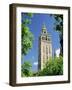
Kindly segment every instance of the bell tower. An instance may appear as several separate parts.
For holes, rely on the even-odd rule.
[[[38,70],[42,70],[44,67],[44,65],[46,62],[47,61],[52,57],[52,43],[51,36],[47,31],[45,24],[43,24],[40,37],[39,38],[39,49],[38,62]]]

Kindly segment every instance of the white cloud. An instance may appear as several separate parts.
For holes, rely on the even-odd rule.
[[[59,57],[60,52],[60,48],[58,48],[55,52],[57,57]]]
[[[38,64],[38,62],[34,62],[33,65],[37,66]]]

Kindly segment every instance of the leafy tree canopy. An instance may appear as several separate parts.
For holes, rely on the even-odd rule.
[[[54,17],[55,21],[55,25],[54,26],[56,31],[59,31],[62,35],[63,31],[63,15],[61,14],[53,14],[55,15],[50,15]]]
[[[32,66],[30,62],[27,61],[23,63],[21,67],[21,70],[22,76],[31,76],[31,68]]]
[[[54,59],[49,59],[51,60],[47,61],[43,70],[39,71],[38,75],[41,76],[56,75],[62,75],[63,73],[63,59],[61,55],[59,58],[55,57]]]
[[[30,25],[31,21],[32,14],[29,13],[25,14],[29,17],[31,18],[25,18],[23,22],[22,23],[22,36],[21,34],[22,40],[21,39],[22,44],[21,42],[22,48],[22,54],[26,55],[32,47],[33,41],[33,34],[31,32],[29,27],[28,26],[29,23]]]

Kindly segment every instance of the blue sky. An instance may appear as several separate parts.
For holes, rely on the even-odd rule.
[[[32,24],[28,25],[30,29],[30,30],[34,36],[34,40],[32,49],[30,49],[29,53],[25,56],[23,57],[23,61],[30,61],[32,65],[32,69],[33,71],[37,71],[38,65],[37,66],[38,60],[38,41],[42,28],[43,23],[45,23],[47,30],[47,31],[52,37],[52,46],[53,56],[54,54],[54,50],[58,49],[59,47],[60,49],[59,37],[59,33],[54,30],[54,25],[55,19],[48,14],[39,14],[37,13],[36,15],[35,13],[31,19],[31,23]],[[25,20],[23,19],[27,18],[23,12],[21,15],[22,16],[22,20]]]

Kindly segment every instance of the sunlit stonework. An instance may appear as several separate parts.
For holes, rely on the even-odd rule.
[[[39,38],[39,50],[38,63],[38,70],[42,70],[44,66],[44,65],[48,59],[49,60],[52,56],[52,44],[51,35],[47,32],[47,28],[46,28],[45,24],[43,24],[41,34]]]

